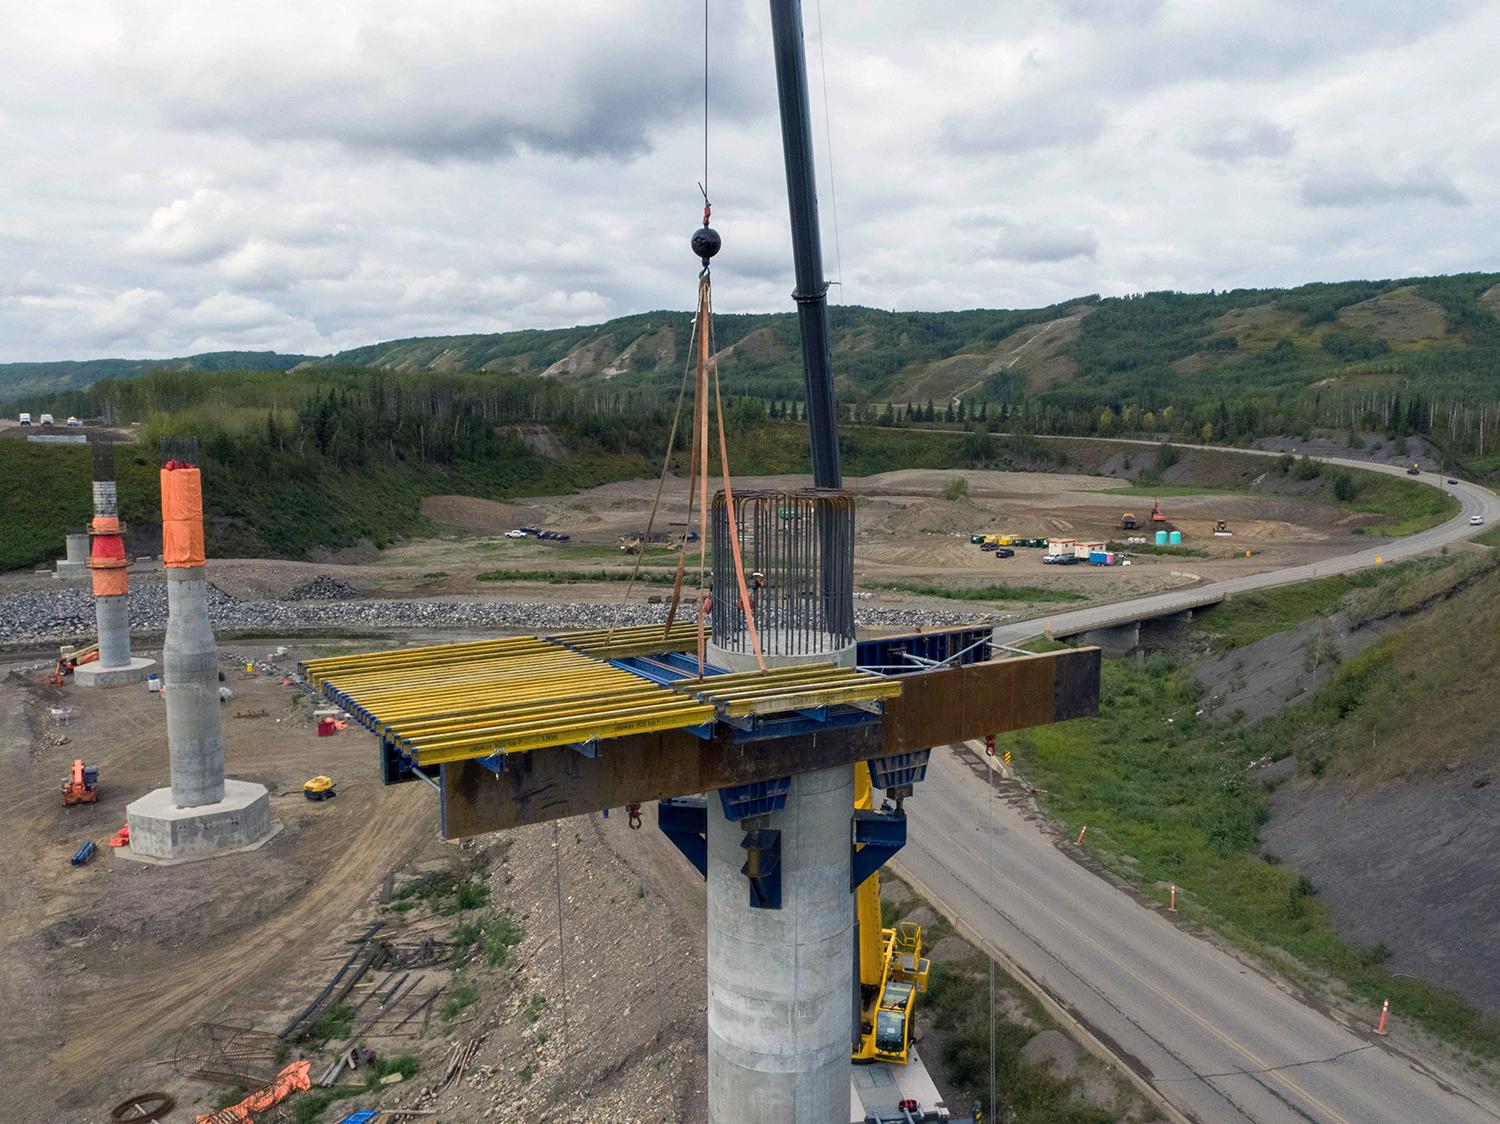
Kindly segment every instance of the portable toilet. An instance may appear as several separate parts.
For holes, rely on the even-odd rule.
[[[1181,545],[1182,541],[1182,533],[1176,530],[1170,531],[1169,539],[1170,545]]]
[[[1089,553],[1088,558],[1089,563],[1093,565],[1102,566],[1109,564],[1109,557],[1106,551],[1094,550]]]
[[[1155,532],[1155,545],[1160,546],[1168,545],[1168,533],[1162,529]]]

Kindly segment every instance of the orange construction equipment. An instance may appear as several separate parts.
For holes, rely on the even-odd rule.
[[[61,804],[65,806],[96,802],[98,798],[97,788],[98,768],[85,766],[83,759],[74,759],[70,776],[63,781],[61,789]]]
[[[1151,522],[1154,524],[1164,524],[1168,521],[1161,507],[1159,499],[1155,499],[1151,516]]]
[[[311,1086],[310,1071],[311,1063],[308,1059],[288,1064],[269,1084],[254,1092],[236,1104],[209,1114],[197,1115],[194,1124],[251,1124],[260,1113],[277,1105],[294,1093],[309,1090]]]
[[[130,833],[129,824],[125,823],[108,841],[108,845],[112,848],[116,848],[130,845]]]

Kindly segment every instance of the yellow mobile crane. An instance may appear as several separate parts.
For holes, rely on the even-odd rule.
[[[856,897],[859,945],[857,967],[861,1001],[860,1040],[851,1055],[853,1061],[907,1063],[914,1022],[916,996],[927,989],[930,965],[922,956],[922,928],[914,922],[902,921],[894,929],[883,926],[878,870],[858,886]],[[862,761],[855,766],[855,808],[868,810],[874,807],[872,782],[868,764]]]

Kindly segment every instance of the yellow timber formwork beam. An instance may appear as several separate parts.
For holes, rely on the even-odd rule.
[[[619,629],[581,630],[556,634],[547,638],[551,641],[601,659],[606,659],[695,650],[697,641],[697,627],[694,621],[674,623],[669,631],[660,624]]]
[[[329,657],[307,661],[300,665],[310,681],[319,686],[336,675],[432,666],[436,664],[452,665],[522,653],[546,650],[550,646],[537,637],[504,637],[494,640],[391,650],[353,655]]]
[[[831,664],[813,664],[777,669],[764,673],[754,672],[712,677],[678,684],[679,688],[713,703],[727,717],[737,718],[760,714],[779,713],[839,704],[867,703],[899,695],[901,690],[899,682]]]
[[[331,697],[350,709],[359,721],[423,766],[703,725],[720,718],[741,718],[835,705],[868,703],[900,694],[900,683],[832,664],[804,665],[753,672],[682,679],[664,686],[605,661],[609,658],[677,651],[696,643],[696,626],[690,623],[665,633],[661,626],[615,630],[588,630],[546,638],[520,637],[403,649],[307,661],[302,670]]]

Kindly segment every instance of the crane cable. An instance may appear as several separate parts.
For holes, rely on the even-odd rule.
[[[835,248],[836,280],[834,284],[840,289],[840,302],[847,304],[847,299],[843,293],[842,262],[835,175],[829,104],[826,59],[824,51],[824,35],[821,6],[821,0],[817,0],[815,7],[818,36],[818,49],[825,129],[825,146],[827,153],[828,179]]]

